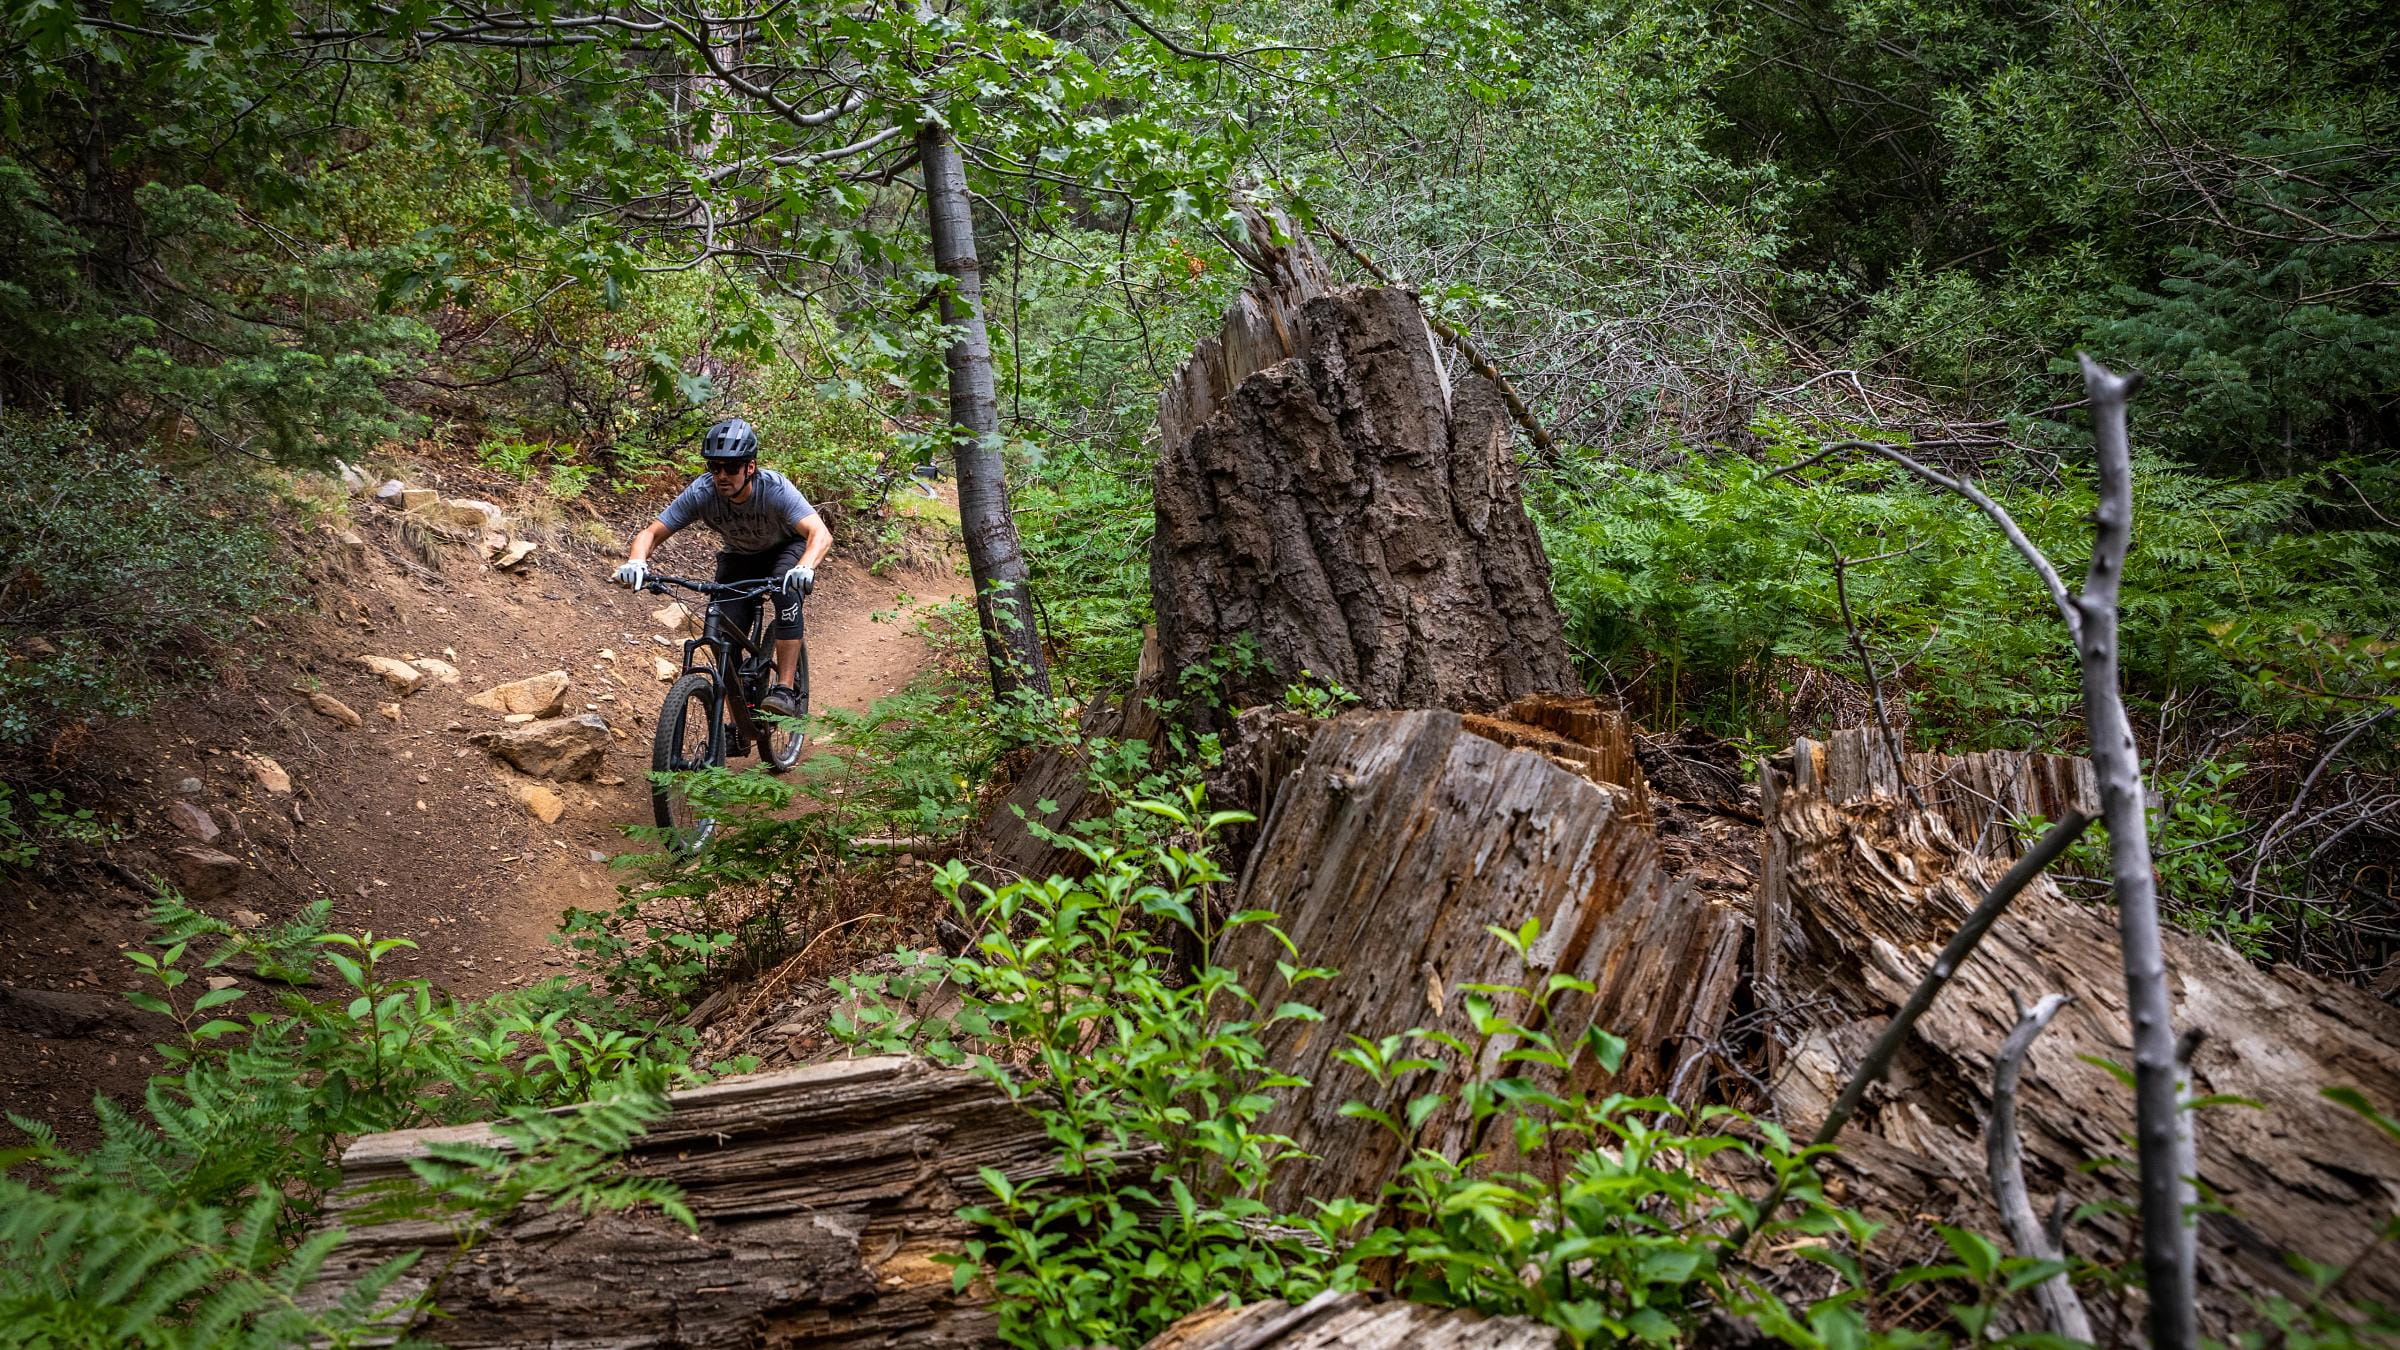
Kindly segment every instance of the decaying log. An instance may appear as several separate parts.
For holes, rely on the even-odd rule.
[[[2180,933],[2168,935],[2168,961],[2184,1023],[2206,1034],[2194,1067],[2194,1092],[2254,1099],[2266,1109],[2212,1108],[2198,1133],[2201,1181],[2234,1212],[2202,1217],[2199,1254],[2205,1313],[2218,1334],[2244,1314],[2243,1294],[2302,1290],[2286,1252],[2337,1265],[2357,1254],[2400,1197],[2400,1149],[2316,1091],[2344,1084],[2383,1104],[2400,1103],[2400,1016],[2361,991],[2286,969],[2261,970],[2225,947]],[[1840,1161],[1860,1196],[1893,1213],[1949,1215],[1993,1232],[1981,1141],[1996,1053],[2017,1020],[2012,995],[2056,991],[2073,999],[2029,1053],[2016,1112],[2030,1186],[2078,1202],[2133,1199],[2131,1176],[2094,1163],[2126,1157],[2134,1121],[2133,1098],[2102,1063],[2127,1064],[2130,1052],[2117,935],[2107,913],[2069,901],[2038,881],[2016,903],[1919,1023],[1884,1092],[1871,1097],[1844,1137]],[[1787,1062],[1772,1103],[1787,1127],[1803,1132],[1822,1119],[1851,1070],[2004,861],[1971,853],[1943,817],[1878,793],[1840,804],[1819,788],[1786,782],[1775,796],[1766,849],[1789,909],[1774,937],[1784,1018],[1775,1030]],[[2110,1211],[2090,1217],[2069,1239],[2078,1253],[2117,1260],[2138,1252],[2129,1217]],[[2400,1298],[2400,1256],[2354,1278],[2354,1293],[2389,1303]]]
[[[1558,1331],[1530,1318],[1488,1316],[1469,1310],[1444,1310],[1406,1302],[1378,1302],[1363,1293],[1326,1292],[1296,1307],[1274,1299],[1233,1308],[1215,1304],[1183,1318],[1142,1347],[1149,1350],[1552,1350],[1564,1343]]]
[[[1351,690],[1370,708],[1437,707],[1484,711],[1526,694],[1578,689],[1548,584],[1548,563],[1522,504],[1514,445],[1496,395],[1480,380],[1453,391],[1415,296],[1396,289],[1331,289],[1306,246],[1283,250],[1162,394],[1151,576],[1164,668],[1172,673],[1200,663],[1241,634],[1255,641],[1269,669],[1229,675],[1224,692],[1236,703],[1270,701],[1305,671]],[[1213,711],[1196,703],[1186,713],[1213,726]]]
[[[443,1317],[432,1333],[450,1347],[751,1347],[981,1346],[993,1343],[993,1317],[973,1296],[953,1294],[951,1268],[931,1258],[957,1250],[967,1230],[954,1211],[985,1194],[976,1169],[988,1165],[1020,1179],[1045,1172],[1050,1151],[1039,1127],[985,1080],[900,1056],[829,1063],[729,1080],[672,1095],[672,1113],[639,1141],[626,1160],[633,1171],[675,1183],[701,1222],[696,1235],[656,1212],[564,1217],[530,1209],[507,1221],[447,1277],[435,1301]],[[451,1235],[439,1223],[407,1222],[355,1229],[325,1267],[318,1289],[339,1289],[396,1254],[434,1248],[392,1292],[410,1298],[438,1268]],[[399,1175],[430,1138],[489,1139],[482,1126],[366,1136],[348,1149],[331,1217],[337,1223],[364,1198],[360,1187]]]
[[[1391,1112],[1428,1086],[1422,1074],[1382,1089],[1332,1056],[1350,1032],[1370,1038],[1421,1026],[1468,1033],[1456,989],[1464,983],[1537,984],[1554,970],[1594,982],[1596,994],[1561,998],[1553,1020],[1571,1036],[1594,1021],[1626,1038],[1631,1048],[1610,1087],[1635,1092],[1666,1088],[1703,1059],[1732,997],[1744,924],[1738,908],[1713,904],[1664,874],[1652,833],[1636,818],[1634,793],[1569,773],[1541,754],[1509,749],[1469,731],[1460,715],[1437,711],[1348,714],[1325,725],[1282,787],[1240,884],[1236,908],[1273,910],[1304,962],[1340,968],[1341,978],[1288,993],[1325,1013],[1325,1024],[1284,1023],[1269,1036],[1276,1062],[1315,1085],[1284,1100],[1261,1127],[1290,1135],[1319,1162],[1284,1173],[1267,1199],[1296,1206],[1302,1194],[1375,1196],[1401,1160],[1397,1145],[1373,1125],[1339,1115],[1345,1101],[1361,1098]],[[1238,931],[1221,956],[1270,1007],[1287,995],[1274,968],[1282,947],[1255,926]],[[1420,1141],[1460,1157],[1487,1145],[1455,1111],[1427,1120]],[[1516,926],[1540,919],[1535,970],[1526,971],[1486,928]]]

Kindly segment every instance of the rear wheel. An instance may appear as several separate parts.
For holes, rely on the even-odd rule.
[[[807,649],[802,645],[793,683],[794,699],[798,720],[789,726],[777,725],[772,714],[758,713],[756,719],[760,732],[760,759],[771,772],[780,773],[788,770],[798,762],[805,747],[806,735],[798,727],[810,711]]]
[[[683,773],[724,763],[724,742],[719,730],[718,688],[711,676],[697,672],[684,674],[671,685],[663,702],[654,737],[652,774]],[[716,822],[698,809],[679,784],[658,782],[654,777],[652,789],[656,825],[667,832],[668,848],[684,853],[697,850],[713,832]]]

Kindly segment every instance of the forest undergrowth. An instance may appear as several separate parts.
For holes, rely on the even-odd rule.
[[[26,1120],[0,1223],[0,1343],[276,1344],[385,1335],[421,1309],[299,1305],[338,1139],[359,1132],[505,1116],[513,1147],[430,1159],[393,1203],[449,1217],[459,1253],[524,1196],[592,1206],[675,1204],[605,1163],[673,1087],[713,1074],[672,1019],[705,990],[783,967],[886,890],[998,941],[921,965],[975,995],[944,1027],[867,1014],[855,1034],[957,1058],[1021,1093],[1065,1141],[1058,1192],[994,1191],[960,1273],[985,1272],[1021,1344],[1141,1335],[1209,1291],[1297,1295],[1376,1275],[1414,1298],[1543,1317],[1582,1341],[1677,1340],[1722,1311],[1796,1347],[1978,1338],[2044,1269],[1954,1230],[1943,1263],[1889,1261],[1872,1225],[1807,1188],[1777,1237],[1831,1282],[1803,1288],[1725,1248],[1757,1176],[1807,1177],[1803,1147],[1739,1113],[1539,1091],[1535,1070],[1613,1049],[1490,1012],[1477,1031],[1513,1048],[1525,1074],[1457,1078],[1478,1111],[1566,1164],[1549,1176],[1480,1175],[1463,1158],[1421,1157],[1393,1191],[1271,1216],[1251,1201],[1283,1146],[1253,1132],[1264,1019],[1221,970],[1170,979],[1160,934],[1213,942],[1211,814],[1166,767],[1097,756],[1116,813],[1083,847],[1098,879],[985,890],[945,870],[934,893],[860,838],[957,839],[1008,764],[1070,735],[1077,706],[1129,684],[1148,623],[1155,396],[1244,280],[1220,241],[1239,193],[1285,209],[1352,281],[1366,256],[1487,350],[1529,403],[1523,475],[1580,676],[1657,732],[1705,731],[1749,759],[1888,710],[1908,748],[2083,751],[2075,665],[2040,588],[1974,510],[1878,462],[1819,455],[1843,440],[1886,442],[1980,482],[2064,568],[2082,558],[2093,494],[2076,351],[2138,373],[2134,544],[2124,590],[2126,698],[2148,763],[2153,854],[2168,917],[2244,951],[2390,994],[2400,986],[2400,286],[2400,22],[2377,0],[2092,5],[1448,1],[1434,4],[804,6],[745,40],[858,95],[815,120],[648,33],[552,5],[508,14],[336,4],[309,18],[246,0],[17,2],[0,17],[0,879],[122,840],[134,822],[81,790],[75,755],[104,720],[142,713],[247,654],[254,614],[290,603],[275,531],[312,508],[290,475],[418,446],[509,474],[560,521],[689,473],[696,430],[738,412],[855,549],[896,543],[886,502],[920,460],[949,461],[947,281],[925,235],[918,138],[931,125],[964,148],[1001,456],[1057,697],[996,698],[975,679],[974,621],[958,613],[943,675],[828,731],[842,746],[795,783],[708,774],[692,790],[738,821],[697,868],[664,860],[567,930],[579,978],[471,1004],[388,972],[389,940],[299,926],[262,938],[166,900],[135,966],[172,1060],[143,1103],[105,1106],[102,1147],[74,1156]],[[2390,1337],[2390,1313],[2323,1300],[2263,1307],[2250,1346]],[[1120,1016],[1087,1067],[1068,1067],[1054,1001],[1102,990]],[[1348,1027],[1364,1073],[1474,1049]],[[228,966],[286,977],[268,1010],[205,980]],[[2070,1273],[2087,1288],[2121,1288],[2131,1253],[2090,1253]],[[1339,702],[1291,674],[1301,712]],[[2106,881],[2096,836],[2073,870]],[[1137,1139],[1167,1162],[1112,1160]]]

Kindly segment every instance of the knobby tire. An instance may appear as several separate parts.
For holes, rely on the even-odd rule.
[[[654,736],[652,773],[682,772],[725,764],[725,739],[719,727],[718,688],[711,675],[691,671],[672,683],[662,704]],[[679,785],[652,780],[655,823],[667,833],[669,849],[687,853],[699,849],[713,832],[717,821],[701,813]]]

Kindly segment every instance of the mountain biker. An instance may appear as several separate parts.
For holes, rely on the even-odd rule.
[[[778,716],[798,716],[797,694],[793,687],[804,633],[801,597],[813,588],[814,569],[832,547],[832,535],[812,504],[782,473],[757,467],[758,437],[749,423],[733,417],[712,425],[703,436],[701,453],[707,470],[666,506],[657,520],[637,533],[630,543],[627,561],[616,570],[612,580],[638,590],[647,582],[649,554],[659,545],[697,520],[709,526],[724,544],[716,560],[715,581],[720,584],[780,577],[781,585],[771,593],[775,611],[773,657],[777,681],[758,706]],[[721,605],[722,618],[738,631],[746,629],[759,601],[754,597]]]

